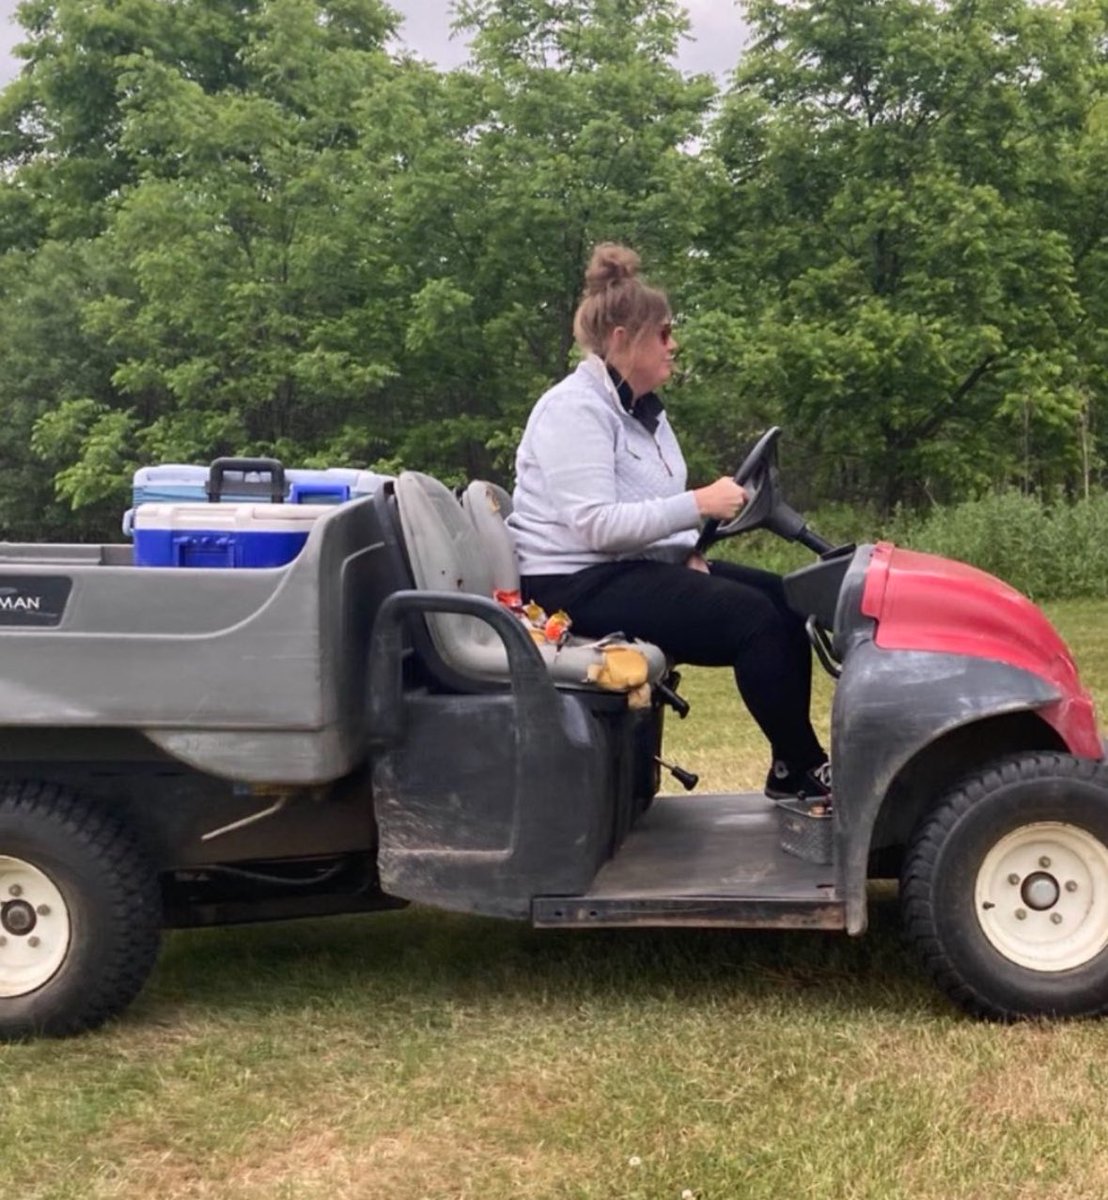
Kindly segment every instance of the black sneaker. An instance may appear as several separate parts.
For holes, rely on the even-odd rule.
[[[780,800],[793,798],[811,800],[831,799],[831,763],[827,761],[813,768],[802,771],[793,770],[784,762],[776,760],[767,777],[764,793],[769,799]]]

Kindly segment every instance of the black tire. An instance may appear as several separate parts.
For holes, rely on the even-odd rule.
[[[157,958],[162,920],[160,892],[156,873],[136,835],[102,809],[55,785],[32,782],[0,783],[0,936],[5,939],[0,948],[0,1041],[40,1035],[60,1036],[95,1027],[125,1008],[142,988]]]
[[[1008,1021],[1038,1016],[1090,1016],[1108,1011],[1108,765],[1051,752],[1005,758],[963,781],[926,817],[912,839],[901,877],[901,903],[906,933],[941,989],[959,1006],[976,1016]]]

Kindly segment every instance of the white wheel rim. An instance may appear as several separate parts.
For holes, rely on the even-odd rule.
[[[1039,972],[1058,972],[1080,967],[1094,958],[1108,945],[1108,848],[1099,838],[1080,827],[1060,822],[1043,822],[1026,825],[1003,837],[987,854],[976,876],[975,909],[982,930],[992,946],[1013,963]]]
[[[19,997],[40,988],[56,974],[65,959],[70,944],[71,926],[69,911],[60,891],[46,874],[28,862],[14,857],[0,855],[0,998]]]

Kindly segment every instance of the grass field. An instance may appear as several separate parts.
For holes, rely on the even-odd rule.
[[[0,1047],[0,1196],[4,1200],[134,1198],[465,1200],[788,1200],[798,1198],[1102,1200],[1108,1193],[1108,1022],[992,1027],[962,1018],[936,993],[898,939],[895,897],[878,894],[870,934],[856,941],[832,935],[681,932],[539,933],[520,925],[423,911],[171,935],[150,986],[122,1021],[78,1040]],[[669,729],[672,756],[702,774],[704,789],[757,785],[765,757],[722,672],[689,673],[685,685],[695,713]],[[1070,603],[1051,609],[1102,708],[1108,705],[1108,635],[1105,604]]]

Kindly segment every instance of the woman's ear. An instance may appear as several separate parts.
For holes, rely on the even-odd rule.
[[[614,355],[620,356],[625,353],[630,343],[629,333],[626,327],[619,325],[613,328],[608,338],[608,357]]]

